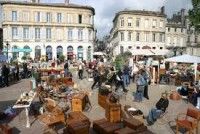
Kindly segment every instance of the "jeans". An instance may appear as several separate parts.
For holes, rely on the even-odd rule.
[[[123,82],[125,87],[127,87],[130,83],[130,79],[128,74],[124,74],[123,77]]]
[[[148,116],[147,117],[147,122],[149,125],[153,125],[158,118],[160,117],[163,112],[163,111],[156,108],[152,108],[149,112]]]

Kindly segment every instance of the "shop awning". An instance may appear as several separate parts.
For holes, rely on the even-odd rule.
[[[28,52],[26,53],[31,52],[32,52],[32,49],[28,48],[27,49],[23,48],[15,48],[13,49],[9,49],[8,52]],[[7,52],[7,48],[5,48],[4,47],[3,52]]]

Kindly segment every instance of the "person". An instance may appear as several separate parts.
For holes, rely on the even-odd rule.
[[[151,79],[149,74],[147,70],[143,70],[142,75],[145,81],[144,87],[144,91],[143,96],[147,99],[149,100],[148,89],[148,87],[150,80]]]
[[[2,75],[4,79],[4,81],[7,87],[9,86],[9,81],[8,78],[9,80],[9,75],[10,71],[9,67],[6,67],[6,65],[3,65],[2,71]]]
[[[23,66],[24,78],[27,78],[27,71],[28,73],[27,63],[23,63]]]
[[[116,81],[116,87],[115,91],[117,91],[120,86],[122,86],[124,92],[128,92],[128,91],[125,87],[123,81],[122,74],[123,74],[121,70],[119,70],[116,76],[117,83]]]
[[[99,82],[100,78],[100,75],[97,69],[95,67],[95,71],[94,69],[93,74],[94,82],[91,88],[93,90],[95,85],[98,83],[98,87],[100,88],[100,80]]]
[[[161,117],[161,115],[165,113],[167,108],[169,104],[169,101],[167,97],[167,93],[162,93],[162,95],[158,102],[157,102],[155,107],[151,109],[146,119],[148,124],[151,125],[153,125],[156,121],[157,119]]]
[[[126,65],[124,66],[123,75],[123,81],[126,88],[130,83],[130,78],[129,73],[130,75],[130,70],[128,66]]]
[[[141,70],[143,69],[139,70],[137,75],[136,78],[136,88],[135,101],[141,102],[143,98],[143,96],[145,84],[146,83],[144,78],[142,74],[143,70]]]
[[[16,75],[16,80],[19,81],[19,66],[17,62],[15,69],[16,69],[15,77]]]
[[[131,74],[132,78],[132,81],[135,82],[135,77],[137,73],[139,70],[137,66],[135,61],[134,60],[133,65]]]
[[[200,87],[199,86],[195,86],[194,89],[194,90],[190,98],[189,98],[192,104],[199,109],[200,109],[198,102],[199,104],[198,99],[199,97],[200,99]]]
[[[83,77],[83,63],[81,61],[78,66],[78,73],[79,79],[81,79],[82,81]]]
[[[64,65],[65,77],[67,74],[69,69],[69,65],[67,59]]]

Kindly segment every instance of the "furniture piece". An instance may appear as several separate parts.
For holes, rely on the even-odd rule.
[[[98,93],[98,103],[101,107],[105,109],[106,107],[106,102],[107,96],[106,95],[102,95]]]
[[[26,127],[29,128],[30,128],[29,114],[29,110],[30,106],[36,95],[36,92],[30,91],[30,92],[25,95],[27,96],[22,95],[25,93],[21,94],[20,99],[18,99],[16,103],[13,107],[15,109],[25,109],[26,117]]]
[[[74,112],[78,111],[82,112],[84,109],[86,105],[86,94],[82,93],[78,94],[77,94],[73,96],[71,104],[72,103],[71,107],[72,105],[72,111]]]
[[[68,115],[68,119],[67,117],[66,122],[68,125],[71,124],[79,122],[90,122],[87,116],[86,116],[81,112],[70,112]]]
[[[200,118],[200,112],[198,110],[189,108],[188,107],[187,112],[186,114],[182,113],[178,114],[176,121],[176,132],[177,134],[179,130],[179,126],[180,127],[187,129],[189,132],[189,134],[192,134],[192,132],[195,128],[197,132],[197,134],[198,134],[198,125]],[[181,114],[182,116],[184,118],[181,118]]]
[[[107,120],[103,118],[103,119],[93,121],[93,128],[95,131],[96,132],[99,134],[112,134],[117,130],[121,129],[122,125],[121,123],[112,123]]]
[[[108,98],[106,101],[105,117],[111,122],[120,122],[121,120],[121,104],[119,103],[113,103],[109,102]]]
[[[113,134],[135,134],[136,132],[136,131],[128,127],[124,127],[126,128],[122,128],[114,132],[116,133]]]
[[[7,124],[0,124],[0,134],[12,134],[12,128]]]

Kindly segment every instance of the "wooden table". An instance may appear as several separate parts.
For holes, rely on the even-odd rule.
[[[29,110],[30,106],[36,95],[36,92],[31,91],[30,90],[29,95],[31,94],[32,95],[28,97],[30,98],[26,100],[28,103],[24,105],[22,104],[18,104],[18,101],[19,103],[22,98],[22,94],[20,97],[17,101],[15,105],[12,107],[15,109],[23,109],[24,107],[26,114],[26,127],[29,128],[30,128],[29,114]]]

